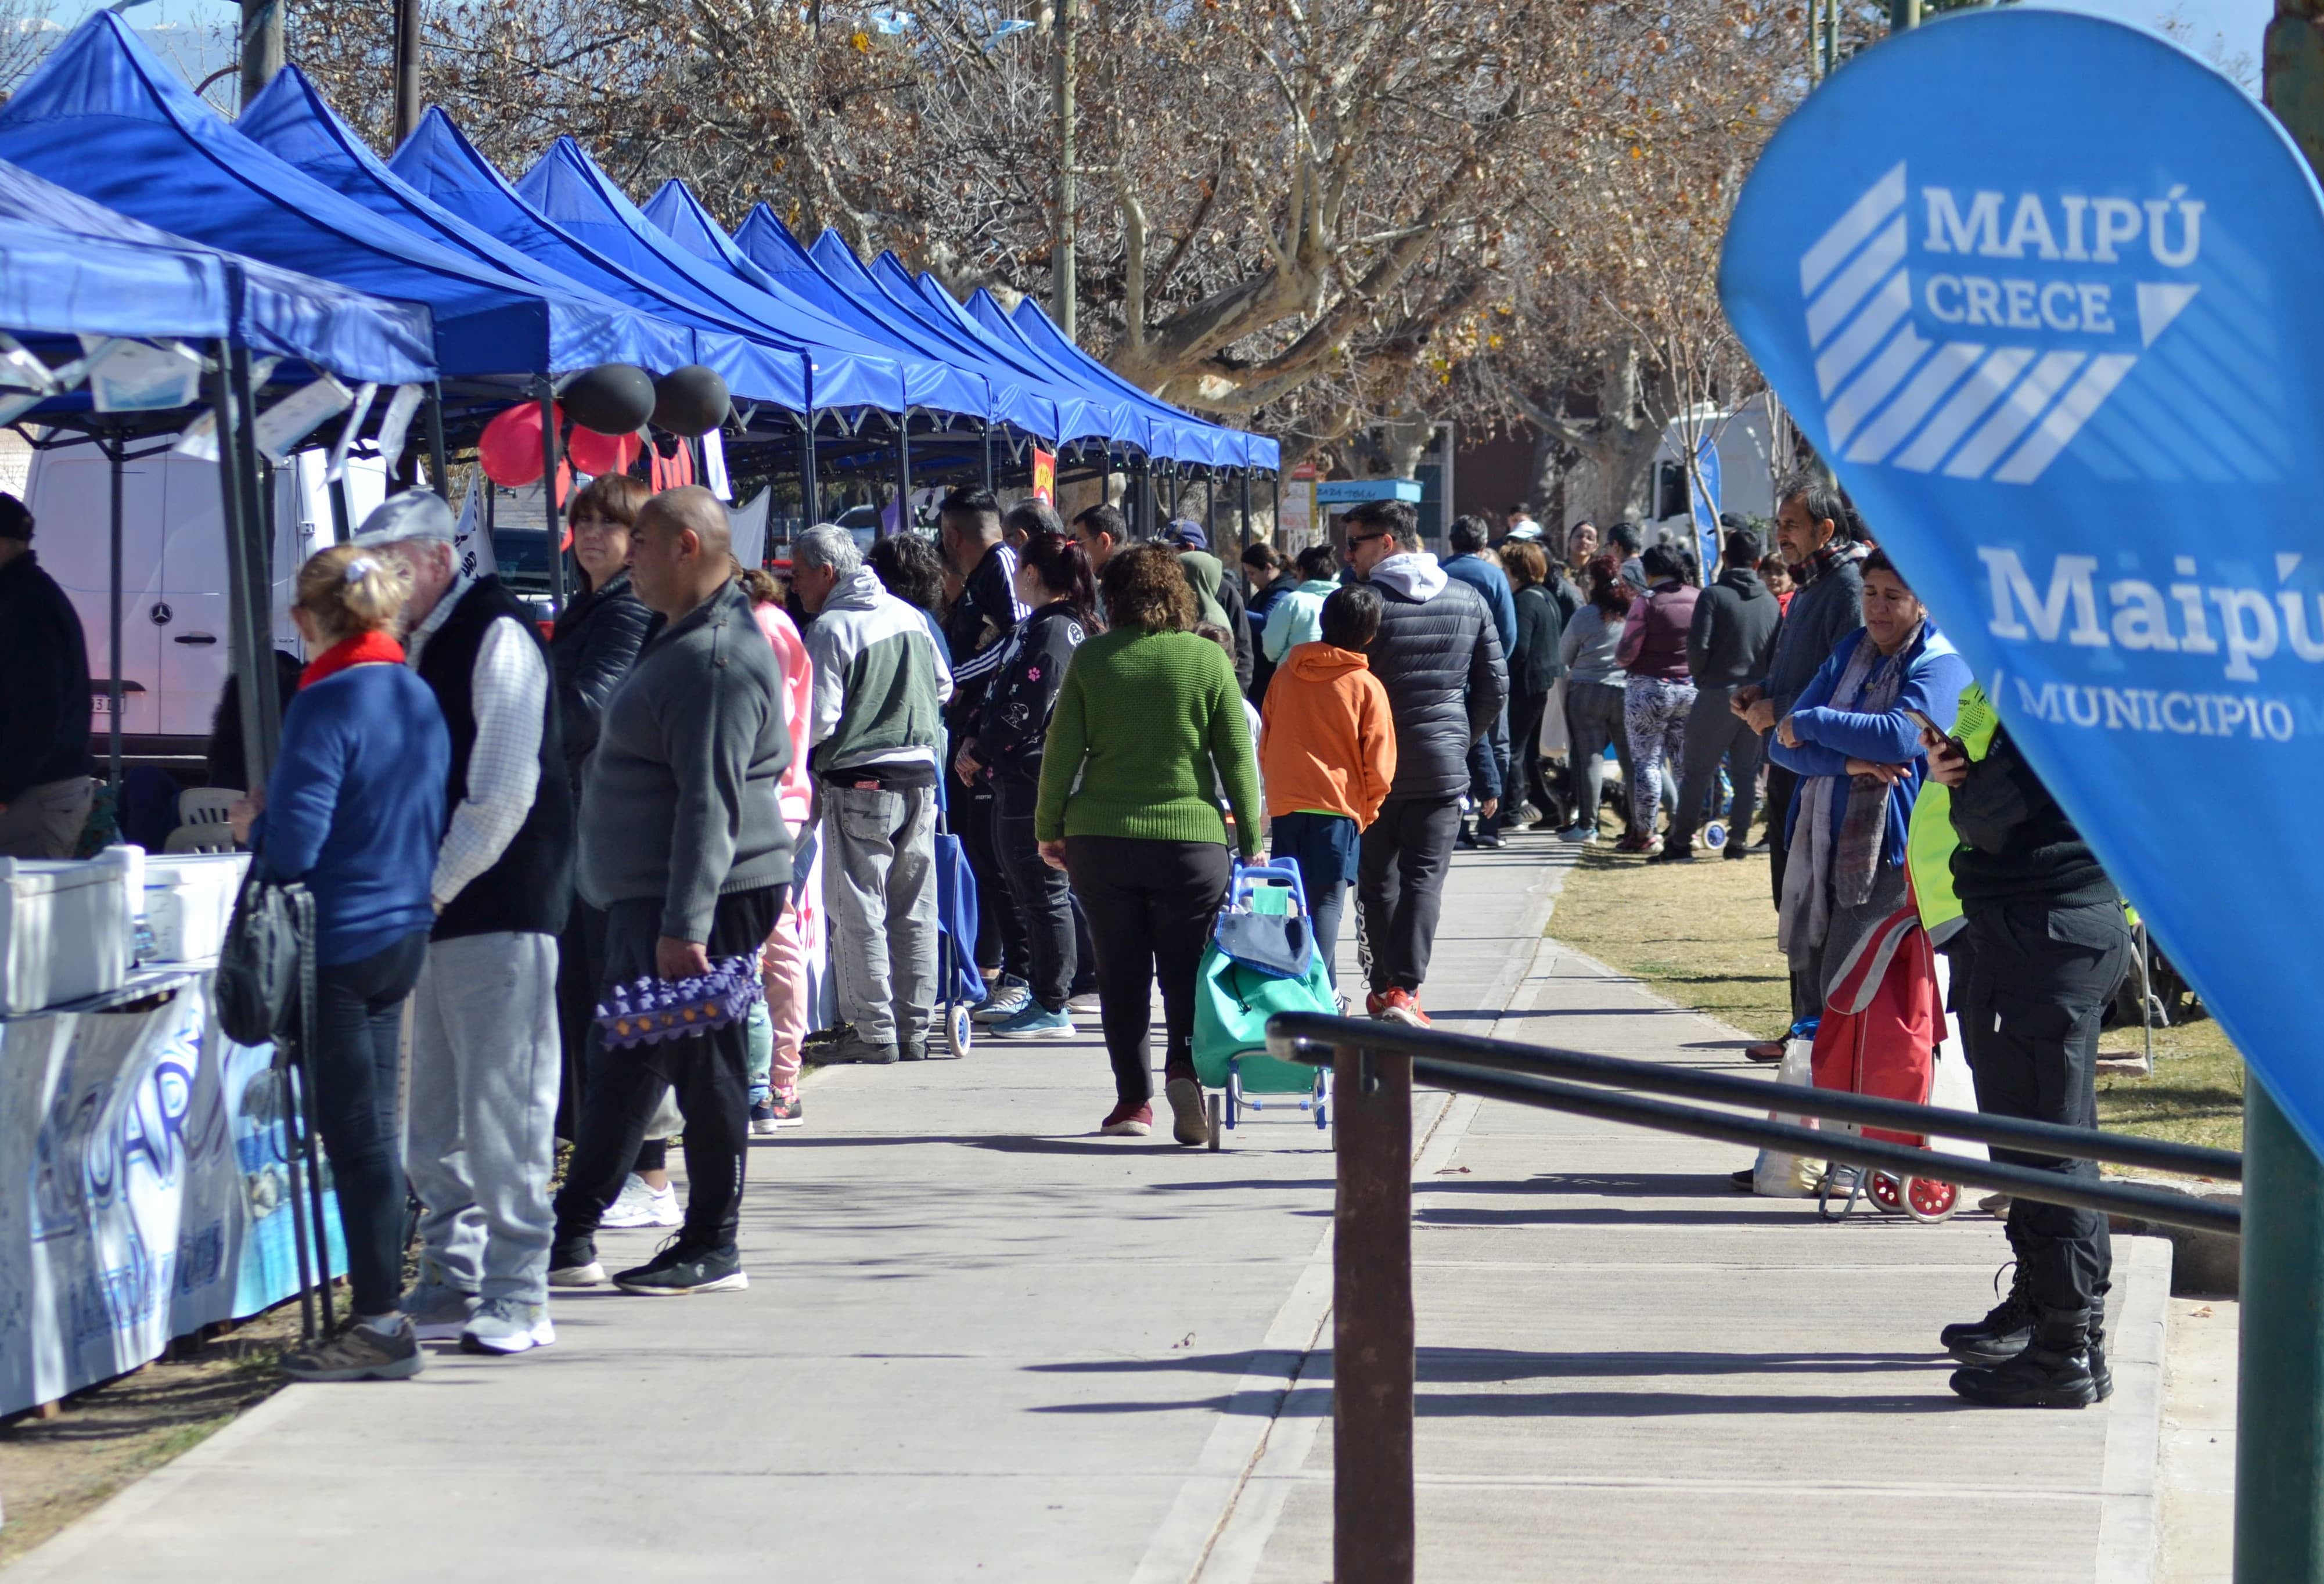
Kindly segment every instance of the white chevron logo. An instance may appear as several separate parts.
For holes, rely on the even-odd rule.
[[[1913,324],[1914,285],[1908,267],[1907,168],[1900,161],[1868,189],[1807,250],[1800,263],[1808,336],[1831,447],[1848,460],[1955,478],[2024,485],[2035,482],[2136,365],[2137,355],[1996,345],[1982,340],[1923,338]],[[2141,282],[2136,289],[2140,345],[2148,347],[2198,292],[2194,285]]]

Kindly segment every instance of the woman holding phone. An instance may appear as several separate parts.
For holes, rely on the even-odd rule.
[[[1845,636],[1774,732],[1769,757],[1802,778],[1791,811],[1791,853],[1779,914],[1779,939],[1794,971],[1803,972],[1820,1004],[1862,936],[1904,903],[1907,826],[1926,769],[1922,724],[1949,731],[1970,674],[1966,663],[1938,631],[1885,552],[1876,552],[1862,564],[1864,627]]]

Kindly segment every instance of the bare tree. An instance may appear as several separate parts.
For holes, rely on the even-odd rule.
[[[1727,203],[1766,127],[1804,86],[1798,25],[1748,1],[1669,0],[1655,8],[1583,0],[1081,0],[1076,222],[1081,340],[1126,376],[1182,405],[1281,434],[1292,459],[1320,452],[1389,467],[1440,419],[1535,424],[1547,461],[1592,470],[1627,501],[1689,375],[1673,348],[1697,345]],[[924,0],[908,8],[824,0],[435,0],[425,12],[427,91],[503,170],[521,170],[555,134],[571,133],[634,192],[680,177],[730,225],[761,201],[797,232],[833,226],[859,252],[887,248],[951,286],[1050,299],[1056,217],[1050,15],[1038,0]],[[388,13],[366,0],[305,0],[291,14],[290,53],[362,130],[383,140],[391,117]]]

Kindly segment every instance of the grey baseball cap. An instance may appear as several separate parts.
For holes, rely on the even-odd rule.
[[[456,523],[447,503],[431,491],[411,490],[391,496],[366,516],[351,542],[357,547],[373,547],[406,540],[438,540],[451,544],[456,538]]]

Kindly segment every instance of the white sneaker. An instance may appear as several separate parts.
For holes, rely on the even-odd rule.
[[[555,1330],[545,1304],[524,1304],[512,1299],[501,1298],[484,1301],[460,1334],[460,1347],[466,1352],[509,1355],[554,1344]]]
[[[606,1285],[607,1277],[602,1263],[594,1260],[585,1265],[552,1268],[548,1274],[547,1282],[549,1287],[593,1287]]]
[[[682,1224],[683,1219],[673,1187],[653,1188],[634,1172],[629,1175],[619,1195],[601,1218],[600,1227],[610,1229],[674,1228]]]
[[[1066,1005],[1069,1011],[1093,1015],[1098,1014],[1102,1010],[1099,992],[1091,991],[1069,997]]]

